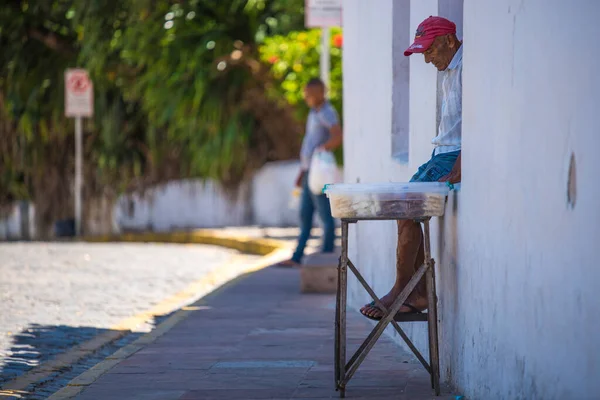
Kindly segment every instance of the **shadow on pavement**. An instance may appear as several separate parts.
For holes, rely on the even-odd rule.
[[[51,325],[31,324],[18,333],[11,336],[12,342],[9,350],[4,349],[0,350],[0,387],[30,371],[43,363],[71,350],[76,346],[83,344],[99,335],[110,332],[119,332],[114,330],[83,326],[77,327],[62,325]],[[140,337],[143,333],[127,332],[120,338],[84,355],[81,361],[91,357],[98,357],[105,358],[117,349]],[[153,325],[156,325],[169,315],[156,318]],[[57,375],[72,368],[68,367],[63,371],[57,371]]]
[[[34,372],[37,367],[51,361],[81,345],[101,335],[122,332],[120,331],[87,326],[47,325],[34,323],[27,326],[20,331],[9,337],[10,344],[0,347],[0,398],[4,398],[2,389],[7,389],[6,384],[12,384],[15,379],[22,377],[29,372]],[[27,388],[22,388],[30,400],[44,399],[62,388],[73,379],[111,355],[118,350],[146,334],[146,332],[135,332],[127,331],[117,339],[99,348],[85,354],[72,364],[54,372],[35,382]],[[241,275],[224,284],[198,301],[202,302],[210,301],[232,286],[257,272],[249,272]],[[180,309],[170,313],[154,317],[150,323],[153,329]]]

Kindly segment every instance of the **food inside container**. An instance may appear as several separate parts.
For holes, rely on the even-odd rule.
[[[442,182],[411,182],[407,183],[384,183],[362,184],[336,184],[328,185],[323,189],[330,201],[332,214],[335,218],[380,218],[401,219],[440,216],[444,215],[445,199],[449,190],[448,186]]]

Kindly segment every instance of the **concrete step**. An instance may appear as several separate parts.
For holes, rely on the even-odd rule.
[[[335,293],[337,286],[337,269],[340,252],[338,248],[332,253],[314,253],[305,257],[303,264],[300,268],[301,288],[301,293]]]

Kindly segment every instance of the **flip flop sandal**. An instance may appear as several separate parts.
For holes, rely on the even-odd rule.
[[[417,314],[422,314],[422,312],[412,305],[406,302],[402,304],[410,309],[410,312],[397,312],[393,320],[400,321],[404,321],[411,320],[410,316],[413,316]],[[362,315],[369,319],[376,321],[380,321],[383,317],[373,317],[362,312],[361,313]],[[371,307],[379,309],[375,304],[375,301],[372,302],[365,305]],[[421,320],[420,318],[415,320]]]
[[[275,264],[276,267],[285,268],[297,268],[301,266],[301,264],[300,263],[296,263],[291,260],[288,260]]]

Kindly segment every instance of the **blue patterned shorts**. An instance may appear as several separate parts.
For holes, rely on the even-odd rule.
[[[419,167],[418,171],[413,176],[410,181],[413,182],[437,182],[441,178],[449,173],[452,169],[461,150],[457,151],[439,154],[434,156],[426,163]]]

